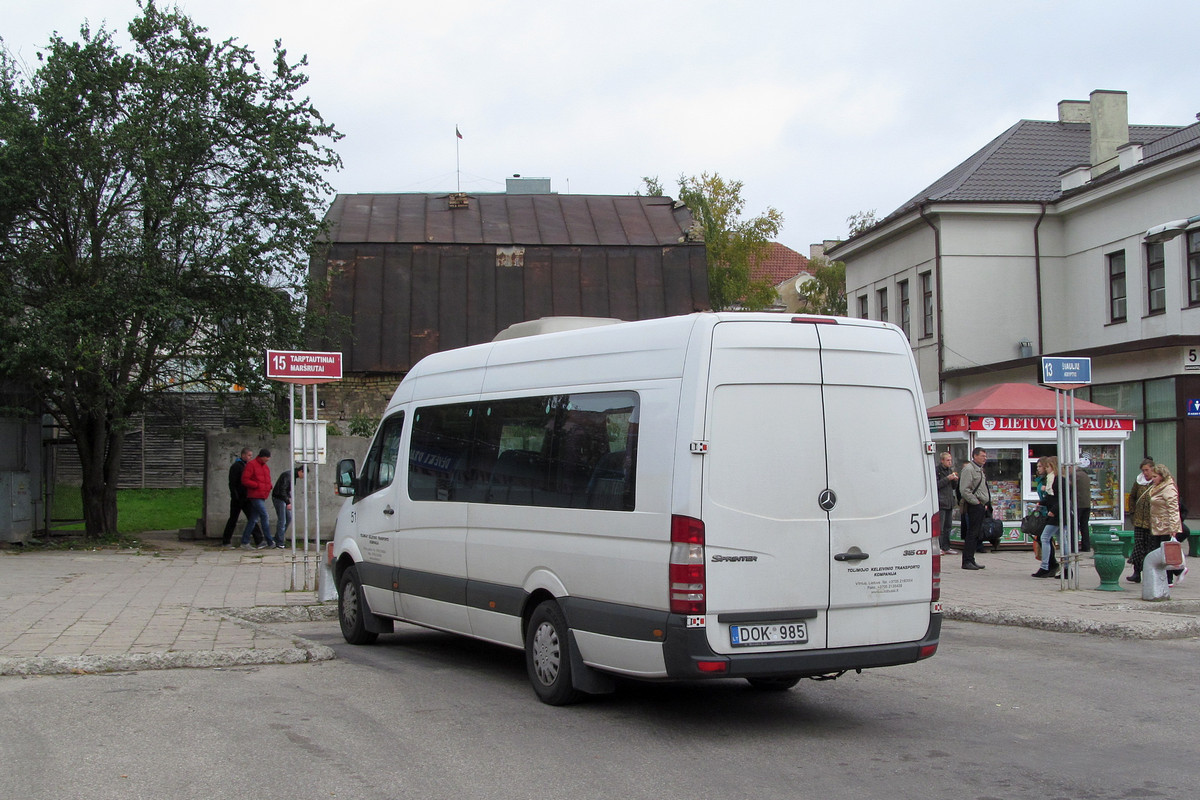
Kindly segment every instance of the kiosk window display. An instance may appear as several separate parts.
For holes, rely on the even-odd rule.
[[[975,447],[985,447],[989,456],[984,468],[992,498],[993,516],[1006,524],[1002,543],[1027,545],[1032,541],[1020,531],[1020,519],[1037,505],[1038,497],[1035,488],[1037,462],[1043,456],[1057,456],[1054,391],[1027,384],[1004,384],[929,409],[931,432],[938,453],[949,450],[958,472]],[[1075,412],[1080,425],[1078,464],[1090,477],[1091,527],[1122,528],[1124,523],[1122,468],[1124,444],[1133,430],[1134,421],[1107,407],[1076,400]],[[961,509],[956,509],[951,539],[961,541]],[[1018,387],[1008,392],[996,392],[1005,387]]]

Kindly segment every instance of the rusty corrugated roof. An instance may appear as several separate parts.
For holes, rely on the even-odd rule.
[[[330,240],[341,243],[391,243],[604,246],[665,246],[679,243],[693,220],[688,210],[669,197],[559,194],[524,195],[497,193],[467,194],[467,207],[450,209],[449,194],[395,193],[387,194],[339,194],[325,217],[331,226]]]

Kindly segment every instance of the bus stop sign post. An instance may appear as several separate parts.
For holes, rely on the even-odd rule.
[[[297,499],[303,497],[303,515],[294,510],[291,547],[292,561],[290,590],[296,591],[297,537],[302,528],[303,577],[302,591],[310,591],[309,577],[315,572],[314,582],[321,600],[332,599],[325,596],[333,589],[330,577],[321,574],[319,479],[319,467],[326,459],[326,423],[320,420],[316,385],[340,380],[342,376],[342,356],[341,352],[283,351],[267,350],[266,355],[266,375],[268,379],[290,384],[290,416],[289,433],[290,467],[293,477],[298,463],[306,468],[303,483],[297,487],[293,479],[293,508]],[[296,417],[296,386],[301,386],[301,417]],[[311,418],[307,391],[304,387],[312,385]],[[309,518],[310,505],[314,510],[312,527]],[[310,552],[310,529],[313,533],[313,547]],[[310,562],[310,557],[314,559],[316,570]]]
[[[1060,590],[1079,588],[1079,536],[1078,502],[1075,478],[1075,472],[1079,467],[1079,424],[1075,411],[1075,389],[1091,384],[1091,369],[1090,358],[1078,357],[1041,357],[1040,383],[1056,391],[1056,442],[1059,461],[1058,488],[1056,492],[1059,506],[1059,552],[1063,566],[1060,576]]]

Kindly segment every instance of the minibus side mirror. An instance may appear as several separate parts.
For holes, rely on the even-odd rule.
[[[355,483],[356,467],[354,459],[343,459],[338,462],[336,473],[336,494],[345,497],[353,497],[355,494]]]

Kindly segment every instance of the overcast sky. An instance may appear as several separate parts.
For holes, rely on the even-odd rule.
[[[1195,36],[1200,24],[1200,2],[1132,2],[1103,0],[975,2],[726,2],[655,0],[631,2],[481,2],[473,0],[184,0],[178,5],[215,38],[237,37],[269,65],[273,40],[280,38],[292,58],[307,54],[313,105],[346,136],[337,146],[345,167],[329,179],[337,192],[503,192],[506,176],[548,177],[558,193],[629,194],[641,189],[641,176],[658,176],[673,196],[678,175],[714,172],[743,182],[748,215],[773,206],[785,216],[781,242],[807,255],[809,243],[846,236],[846,217],[866,209],[883,217],[1020,119],[1055,119],[1060,99],[1085,99],[1094,88],[1127,90],[1132,124],[1191,124],[1200,110]],[[134,0],[5,0],[0,32],[7,49],[31,64],[53,30],[74,40],[83,21],[122,32],[138,10]]]

